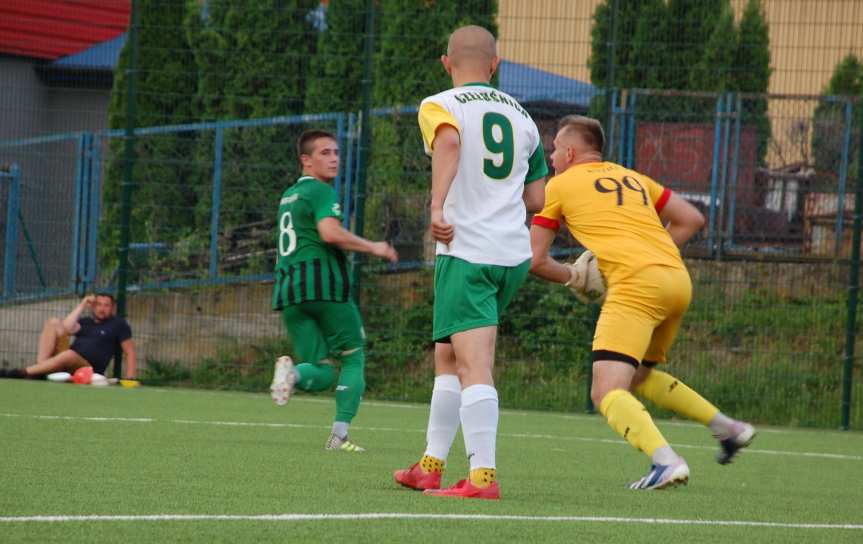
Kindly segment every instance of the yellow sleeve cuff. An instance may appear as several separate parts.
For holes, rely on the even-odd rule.
[[[418,118],[419,124],[425,148],[427,152],[433,151],[433,145],[437,130],[442,125],[447,124],[452,126],[461,133],[460,127],[453,115],[440,104],[432,102],[424,102],[419,109]]]

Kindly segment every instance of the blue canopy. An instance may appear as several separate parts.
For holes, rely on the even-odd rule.
[[[545,71],[528,65],[502,60],[498,68],[499,76],[499,88],[512,96],[522,103],[543,102],[565,103],[587,108],[593,96],[600,93],[592,84]]]
[[[99,43],[89,48],[74,54],[59,59],[53,62],[53,66],[68,68],[113,71],[118,63],[120,54],[127,37],[127,33],[123,33],[112,39],[104,42]]]
[[[527,65],[506,60],[502,60],[499,67],[499,88],[524,104],[539,102],[567,104],[587,108],[593,96],[600,92],[592,84],[556,74]],[[95,45],[88,49],[54,61],[53,66],[68,68],[113,71],[115,68],[128,35],[124,33],[115,38]]]

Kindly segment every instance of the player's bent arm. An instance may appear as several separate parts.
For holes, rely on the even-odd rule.
[[[346,251],[353,251],[371,254],[388,260],[395,263],[398,259],[396,251],[386,242],[374,242],[358,236],[345,229],[335,217],[326,217],[317,222],[317,230],[322,240],[326,243],[334,245]]]
[[[78,321],[85,308],[89,306],[95,298],[93,295],[88,295],[63,319],[62,325],[67,334],[73,335],[80,330],[80,325]]]
[[[136,377],[137,371],[137,357],[134,343],[132,339],[128,339],[120,343],[126,362],[125,367],[125,378],[130,379]]]
[[[543,177],[532,182],[525,186],[523,197],[524,202],[528,213],[535,213],[540,211],[544,208],[545,202],[545,184],[546,179]]]
[[[667,229],[677,247],[682,247],[688,240],[704,226],[705,221],[704,217],[697,208],[683,198],[672,193],[670,197],[660,213],[660,218],[663,224],[667,225]]]
[[[530,269],[530,273],[541,278],[554,282],[564,284],[570,281],[571,277],[570,269],[564,265],[554,260],[549,254],[549,250],[557,233],[553,230],[534,224],[530,228],[532,256]]]

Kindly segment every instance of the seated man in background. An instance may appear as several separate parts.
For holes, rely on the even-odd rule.
[[[90,366],[96,374],[104,374],[119,345],[122,349],[126,359],[125,374],[127,378],[134,377],[136,370],[136,354],[130,326],[126,320],[116,316],[116,305],[113,295],[106,293],[100,293],[95,295],[88,295],[62,320],[53,318],[46,321],[40,335],[36,363],[22,369],[0,369],[0,377],[11,378],[39,378],[55,372],[67,372],[74,373],[77,369]],[[85,309],[90,309],[92,317],[80,317]],[[76,336],[70,347],[69,340],[70,335]]]

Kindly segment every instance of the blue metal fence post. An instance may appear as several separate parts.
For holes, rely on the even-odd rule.
[[[343,225],[346,229],[350,229],[350,218],[352,211],[352,194],[354,170],[354,163],[356,159],[356,155],[355,148],[357,144],[357,139],[355,138],[356,122],[356,114],[352,112],[348,114],[347,124],[348,122],[346,139],[347,141],[347,154],[344,178],[343,211]]]
[[[611,92],[610,103],[610,111],[609,124],[606,137],[609,147],[606,152],[606,156],[611,160],[614,160],[617,117],[618,109],[617,104],[618,90],[614,88]]]
[[[840,257],[844,226],[844,216],[845,196],[849,165],[849,159],[851,135],[853,130],[853,106],[850,99],[845,98],[844,119],[844,127],[842,145],[841,159],[838,184],[837,205],[835,252],[836,257]]]
[[[93,197],[92,176],[92,160],[93,134],[86,133],[82,135],[83,147],[81,151],[81,182],[82,194],[80,214],[80,237],[77,243],[78,249],[77,273],[76,278],[81,294],[89,291],[89,273],[87,265],[89,254],[88,244],[92,227],[91,209]]]
[[[15,290],[16,270],[17,266],[18,214],[20,202],[20,168],[16,165],[12,165],[10,172],[10,179],[7,200],[6,223],[3,282],[3,297],[8,298],[14,295]]]
[[[209,278],[214,279],[218,276],[218,234],[220,215],[222,176],[223,127],[217,127],[215,130],[213,187],[211,211]]]
[[[101,137],[93,136],[91,140],[91,148],[90,159],[91,163],[90,186],[90,200],[89,223],[87,246],[87,279],[90,284],[95,284],[97,277],[97,271],[98,265],[97,258],[98,236],[98,229],[100,213],[101,185],[101,149],[102,141]]]
[[[625,90],[620,93],[620,102],[623,104],[616,104],[617,118],[615,123],[620,125],[617,148],[617,164],[623,164],[626,156],[626,136],[627,120],[629,117],[629,111],[627,107],[629,104],[629,93]]]
[[[718,202],[720,207],[718,215],[718,219],[716,232],[719,239],[717,246],[717,258],[720,258],[726,241],[724,237],[726,224],[728,218],[726,196],[728,181],[728,166],[730,135],[730,121],[733,98],[733,93],[726,93],[725,105],[723,117],[722,144],[720,158],[719,197]]]
[[[339,148],[339,154],[341,158],[342,152],[346,150],[345,119],[345,113],[339,113],[336,122],[336,138]],[[334,189],[339,198],[342,194],[341,192],[343,181],[343,173],[346,166],[343,161],[334,181]]]
[[[87,281],[88,275],[87,267],[88,253],[88,249],[87,245],[89,238],[91,223],[91,219],[90,215],[93,196],[92,191],[92,143],[94,138],[92,134],[88,133],[84,135],[84,146],[82,158],[82,193],[81,224],[81,237],[79,241],[80,246],[78,260],[78,279],[80,287],[80,293],[84,294],[88,292],[89,286]]]
[[[625,165],[628,168],[634,168],[635,143],[636,141],[635,133],[636,127],[636,117],[637,91],[630,91],[629,100],[630,98],[630,103],[628,107],[628,119],[626,151],[627,149]]]
[[[84,170],[85,160],[86,134],[81,133],[78,138],[78,149],[76,159],[75,182],[74,209],[72,239],[71,273],[71,288],[75,294],[80,294],[79,287],[80,272],[81,234],[83,226],[84,202]]]
[[[715,253],[715,241],[718,183],[718,179],[720,167],[720,144],[722,121],[722,112],[724,108],[724,94],[720,94],[717,98],[716,109],[715,114],[713,152],[710,187],[710,200],[708,214],[708,232],[707,236],[708,250],[711,256]]]
[[[734,146],[732,155],[730,200],[727,219],[727,233],[726,238],[729,246],[733,245],[733,240],[735,225],[736,204],[738,179],[739,161],[741,130],[742,108],[742,100],[738,93],[734,99],[734,109],[732,114],[734,118],[734,133],[733,138]]]

